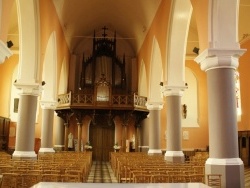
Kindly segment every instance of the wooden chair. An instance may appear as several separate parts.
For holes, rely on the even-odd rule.
[[[80,175],[65,174],[63,175],[61,175],[61,181],[64,182],[76,182],[81,183],[82,181],[80,177]]]
[[[81,183],[82,182],[86,182],[86,177],[83,177],[82,171],[78,169],[67,169],[66,171],[65,169],[65,174],[68,175],[73,175],[78,177]]]
[[[215,188],[220,188],[221,186],[221,174],[207,174],[207,182],[208,186]]]
[[[172,181],[172,183],[186,183],[190,182],[190,178],[189,175],[181,174],[179,174],[175,176],[172,175],[171,177]]]
[[[152,176],[151,175],[141,174],[137,174],[135,175],[134,175],[133,179],[134,183],[151,183],[151,180]]]
[[[19,177],[18,179],[18,175],[20,177],[18,174],[14,173],[4,173],[1,175],[3,175],[1,184],[1,188],[16,188],[19,186],[17,185],[21,183]]]
[[[41,181],[41,174],[23,174],[22,177],[22,188],[29,188],[38,183]]]
[[[152,177],[151,182],[154,183],[169,183],[170,181],[170,176],[166,174],[156,174],[152,175]]]
[[[191,174],[189,175],[190,179],[190,182],[196,182],[205,183],[204,179],[205,181],[205,177],[204,174]]]
[[[43,174],[42,177],[41,181],[42,180],[44,182],[60,182],[61,181],[60,176],[59,174]]]

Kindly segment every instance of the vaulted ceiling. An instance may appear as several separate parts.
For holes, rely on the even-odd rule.
[[[141,45],[146,35],[157,10],[162,0],[88,0],[53,0],[58,15],[64,31],[65,37],[71,50],[75,48],[80,39],[92,36],[94,30],[100,30],[104,26],[108,27],[109,29],[118,33],[120,38],[127,39],[135,52],[137,52]],[[250,0],[240,0],[239,21],[239,39],[240,43],[250,36],[250,26],[249,22],[250,14]],[[189,32],[187,46],[187,56],[191,57],[195,55],[192,51],[195,46],[199,47],[199,41],[196,24],[195,17],[192,16]],[[16,4],[11,11],[12,16],[11,17],[8,39],[13,41],[14,45],[12,49],[19,51],[19,39],[16,8]]]

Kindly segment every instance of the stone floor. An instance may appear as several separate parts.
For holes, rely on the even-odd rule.
[[[115,176],[114,175],[113,170],[112,170],[109,162],[95,161],[93,161],[93,162],[90,173],[88,177],[87,183],[116,183],[118,182]]]
[[[109,162],[93,161],[93,165],[92,166],[91,171],[88,178],[87,183],[116,183],[118,182],[112,170]],[[245,167],[245,188],[250,188],[250,167]]]

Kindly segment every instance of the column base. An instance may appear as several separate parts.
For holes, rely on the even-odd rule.
[[[139,152],[141,152],[148,153],[149,149],[149,146],[138,146],[139,150]]]
[[[161,149],[149,149],[148,151],[148,155],[162,155],[162,153]]]
[[[181,151],[166,151],[165,155],[164,157],[166,161],[176,163],[184,163],[185,161],[185,157],[183,152]]]
[[[64,151],[64,145],[54,145],[54,150],[57,151]]]
[[[35,151],[14,151],[14,153],[12,155],[12,159],[23,160],[37,160],[37,153],[36,155]]]
[[[239,158],[218,159],[215,158],[208,158],[205,165],[205,174],[221,174],[221,180],[222,188],[226,187],[227,188],[233,188],[237,187],[240,188],[244,188],[244,166],[243,161]],[[207,176],[206,178],[206,184],[207,182]]]
[[[51,153],[55,153],[55,150],[52,148],[40,148],[39,150],[39,154]]]

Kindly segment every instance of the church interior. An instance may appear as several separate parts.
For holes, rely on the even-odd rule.
[[[250,92],[249,88],[250,30],[250,2],[246,0],[128,0],[74,0],[0,0],[0,154],[0,187],[43,187],[64,185],[68,187],[111,187],[120,186],[137,188],[146,183],[153,187],[213,187],[242,188],[250,186]]]

